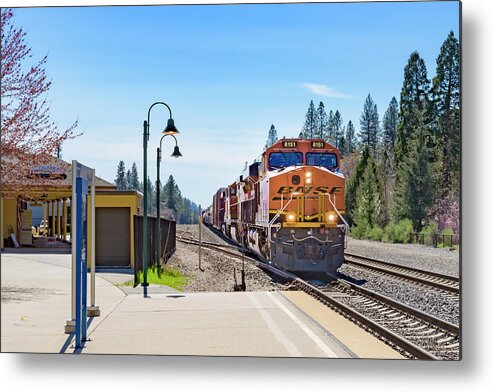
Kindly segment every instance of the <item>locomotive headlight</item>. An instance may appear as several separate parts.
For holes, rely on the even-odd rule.
[[[309,178],[313,175],[312,174],[311,172],[306,172],[306,177]]]
[[[328,218],[328,220],[332,222],[333,221],[335,220],[335,215],[333,213],[329,213]]]
[[[295,217],[295,215],[293,214],[289,214],[288,216],[288,220],[293,221],[294,221]]]
[[[307,184],[311,184],[312,182],[312,178],[306,178],[306,182]]]

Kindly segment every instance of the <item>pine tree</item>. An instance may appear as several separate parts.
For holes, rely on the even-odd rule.
[[[164,203],[166,207],[176,212],[178,212],[179,199],[178,194],[179,190],[174,179],[172,175],[170,175],[164,187],[163,192]]]
[[[272,124],[268,134],[268,136],[266,144],[264,148],[266,149],[271,146],[278,140],[277,131],[275,128],[276,127]]]
[[[136,163],[134,162],[132,165],[130,178],[129,189],[133,190],[137,190],[141,191],[142,190],[142,186],[140,184]]]
[[[368,230],[378,225],[381,206],[379,181],[376,170],[376,165],[370,154],[364,169],[361,181],[357,189],[356,202],[354,213],[354,222],[356,226],[364,228]]]
[[[126,190],[127,188],[126,178],[125,176],[126,172],[125,169],[125,165],[123,161],[120,161],[117,168],[117,173],[115,181],[117,188],[117,190]]]
[[[327,129],[324,137],[325,141],[326,141],[332,144],[335,144],[334,133],[334,114],[332,110],[331,109],[328,116],[327,125]]]
[[[389,106],[384,115],[383,120],[383,142],[387,150],[394,151],[395,147],[396,135],[398,123],[398,103],[395,97],[393,97],[389,104]]]
[[[361,130],[358,135],[359,139],[361,145],[365,145],[369,147],[373,154],[376,150],[377,145],[380,127],[377,106],[372,99],[370,93],[365,101],[362,113],[360,119],[360,124]]]
[[[152,182],[148,176],[147,185],[147,193],[148,197],[147,200],[147,204],[148,214],[152,215],[156,214],[156,195],[155,188]]]
[[[437,127],[436,144],[439,150],[439,157],[442,163],[438,169],[442,175],[439,180],[440,198],[451,196],[458,199],[459,194],[458,190],[460,162],[459,160],[460,140],[460,114],[459,110],[460,90],[460,62],[459,43],[452,30],[441,47],[439,55],[436,61],[437,65],[436,76],[433,81],[433,94],[436,111]]]
[[[341,138],[343,135],[343,122],[342,117],[339,111],[337,109],[336,111],[333,118],[333,136],[334,144],[338,149],[340,146],[340,142]]]
[[[353,125],[352,121],[349,121],[346,128],[346,133],[345,137],[346,145],[346,152],[350,154],[354,152],[356,148],[356,142],[354,125]]]
[[[420,56],[416,51],[411,54],[407,64],[404,70],[404,77],[403,86],[401,91],[399,121],[397,129],[397,134],[395,150],[397,166],[402,159],[407,155],[407,149],[408,141],[413,138],[412,131],[416,129],[419,122],[429,123],[429,111],[428,91],[430,90],[426,67],[424,60]]]
[[[308,110],[305,117],[305,122],[302,129],[301,133],[302,137],[306,139],[310,139],[313,138],[316,133],[316,112],[313,100],[311,100],[309,106]]]
[[[339,152],[344,156],[348,152],[347,150],[347,146],[346,139],[343,131],[343,135],[340,137],[338,145]]]
[[[363,151],[361,157],[358,162],[351,177],[347,180],[345,199],[345,207],[346,217],[349,224],[351,225],[355,222],[353,218],[356,205],[356,200],[357,196],[358,188],[360,184],[368,161],[370,157],[370,150],[368,146],[366,146]]]
[[[130,169],[128,169],[125,175],[125,179],[126,185],[127,190],[131,190],[130,186],[131,182],[131,173]]]
[[[327,113],[326,115],[325,108],[323,102],[320,102],[316,113],[316,131],[314,135],[314,138],[323,138],[327,131],[328,122]]]
[[[412,133],[414,137],[408,141],[408,154],[402,158],[397,169],[397,179],[394,197],[394,203],[393,214],[396,221],[407,218],[412,220],[415,231],[421,230],[423,223],[427,218],[429,214],[429,209],[432,203],[432,179],[429,160],[429,153],[427,142],[429,132],[424,120],[424,112],[416,119],[417,123]]]

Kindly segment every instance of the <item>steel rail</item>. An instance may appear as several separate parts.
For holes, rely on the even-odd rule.
[[[380,260],[370,258],[363,256],[352,254],[345,252],[345,263],[348,265],[353,265],[388,274],[437,288],[458,295],[461,289],[457,286],[460,278],[440,274],[424,270],[412,268]],[[441,282],[433,280],[434,278],[443,280]],[[419,274],[422,276],[412,275],[414,274]]]
[[[353,290],[365,296],[369,297],[406,313],[412,316],[420,319],[434,326],[442,329],[454,335],[459,335],[460,330],[458,326],[441,319],[410,306],[392,299],[376,292],[356,285],[344,279],[339,279],[338,281],[345,285],[349,286]]]
[[[302,290],[318,299],[322,302],[351,320],[355,321],[378,336],[382,337],[384,341],[417,359],[432,360],[440,360],[435,355],[420,347],[403,337],[398,335],[389,329],[377,323],[359,312],[336,300],[321,290],[296,276],[288,272],[279,269],[271,265],[264,260],[260,260],[250,257],[245,256],[245,259],[255,264],[260,268],[287,279],[291,280]],[[210,248],[234,257],[241,257],[241,254],[235,253],[227,250],[216,245],[205,245],[204,247]],[[198,241],[180,238],[180,242],[198,245]]]

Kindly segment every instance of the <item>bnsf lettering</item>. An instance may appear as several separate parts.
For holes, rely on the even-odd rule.
[[[311,193],[313,189],[313,195],[324,194],[331,194],[340,193],[343,187],[336,186],[329,189],[329,187],[322,187],[324,186],[313,188],[315,187],[306,187],[300,186],[296,188],[289,186],[281,186],[277,192],[279,195],[283,194],[285,195],[293,193],[306,194],[304,195]],[[281,197],[278,196],[273,198],[273,200],[281,200]]]

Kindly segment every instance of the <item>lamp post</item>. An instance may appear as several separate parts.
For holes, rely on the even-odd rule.
[[[148,287],[147,276],[147,208],[148,188],[147,177],[147,149],[149,137],[150,117],[151,109],[157,105],[164,105],[169,110],[170,116],[167,122],[167,125],[163,133],[168,134],[174,134],[179,133],[174,124],[170,107],[165,102],[155,102],[149,107],[147,121],[144,121],[143,128],[143,163],[144,167],[143,194],[144,194],[143,201],[144,206],[143,207],[143,278],[142,287]]]
[[[178,158],[182,156],[179,150],[178,143],[176,138],[173,134],[165,133],[160,140],[159,146],[157,149],[157,170],[156,193],[157,219],[157,225],[156,248],[156,262],[159,267],[161,248],[160,221],[160,167],[161,159],[162,143],[163,139],[167,136],[172,136],[175,141],[175,145],[173,153],[172,152],[171,157]]]

